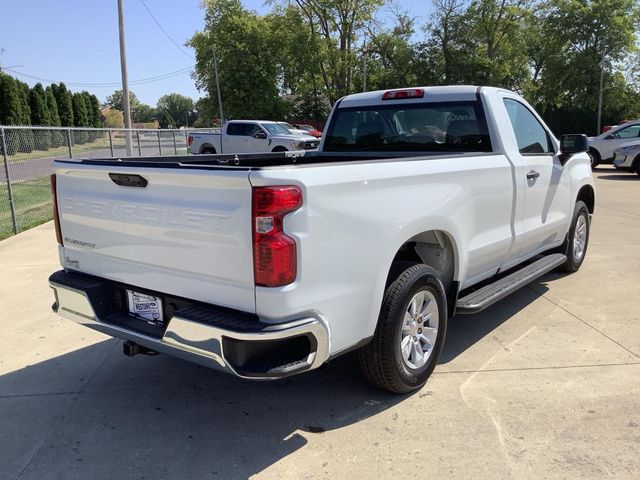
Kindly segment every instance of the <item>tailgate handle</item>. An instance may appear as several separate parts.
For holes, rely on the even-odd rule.
[[[120,186],[131,187],[138,187],[143,188],[147,186],[148,182],[145,178],[140,175],[136,174],[109,173],[109,176],[113,182]]]

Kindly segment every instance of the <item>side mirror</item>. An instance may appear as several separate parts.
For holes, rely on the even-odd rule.
[[[615,138],[613,134],[610,134],[606,136],[605,139],[606,140],[611,140]]]
[[[259,131],[255,133],[253,137],[256,139],[267,139],[267,134],[263,131]]]
[[[560,143],[560,153],[559,157],[562,164],[564,165],[569,158],[575,154],[587,152],[589,147],[588,144],[588,137],[583,134],[567,134],[561,136]]]

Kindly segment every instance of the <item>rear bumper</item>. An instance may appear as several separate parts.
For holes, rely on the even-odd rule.
[[[55,294],[54,311],[63,317],[114,337],[133,342],[160,353],[165,353],[209,367],[228,372],[242,378],[263,379],[276,379],[319,367],[327,360],[329,347],[326,327],[319,319],[311,317],[279,324],[268,324],[260,322],[257,316],[214,306],[191,303],[183,299],[176,301],[182,305],[166,319],[162,327],[148,326],[141,320],[129,316],[117,300],[127,286],[106,280],[72,272],[59,271],[51,275],[49,283]],[[167,296],[167,304],[172,299]]]

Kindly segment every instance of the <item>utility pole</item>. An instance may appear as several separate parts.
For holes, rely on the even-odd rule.
[[[220,87],[218,69],[217,65],[217,61],[215,51],[215,47],[212,47],[212,51],[214,67],[215,77],[216,83],[217,97],[219,105],[220,113],[220,125],[222,129],[224,122],[224,117],[222,99]]]
[[[363,60],[363,92],[367,92],[367,61],[366,40],[366,33],[365,33],[362,50]]]
[[[599,94],[598,106],[597,121],[597,131],[596,135],[600,135],[602,127],[602,115],[603,93],[604,72],[605,62],[604,56],[604,50],[601,57],[600,67],[600,71]]]
[[[3,53],[4,55],[5,49],[0,47],[0,74],[2,71],[2,65],[1,61],[2,55]]]
[[[118,10],[119,36],[121,72],[122,78],[123,105],[124,111],[124,121],[126,132],[126,146],[127,156],[132,156],[131,118],[128,83],[127,66],[126,60],[125,43],[124,21],[123,4],[123,0],[117,0]]]

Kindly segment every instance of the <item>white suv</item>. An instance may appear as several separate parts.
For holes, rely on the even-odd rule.
[[[634,172],[640,175],[640,140],[636,141],[630,142],[615,150],[615,153],[613,162],[616,169],[632,172]]]
[[[592,169],[602,163],[612,163],[614,156],[614,151],[625,144],[636,140],[640,140],[640,120],[636,120],[625,123],[615,127],[608,131],[596,137],[589,137],[589,153]]]

